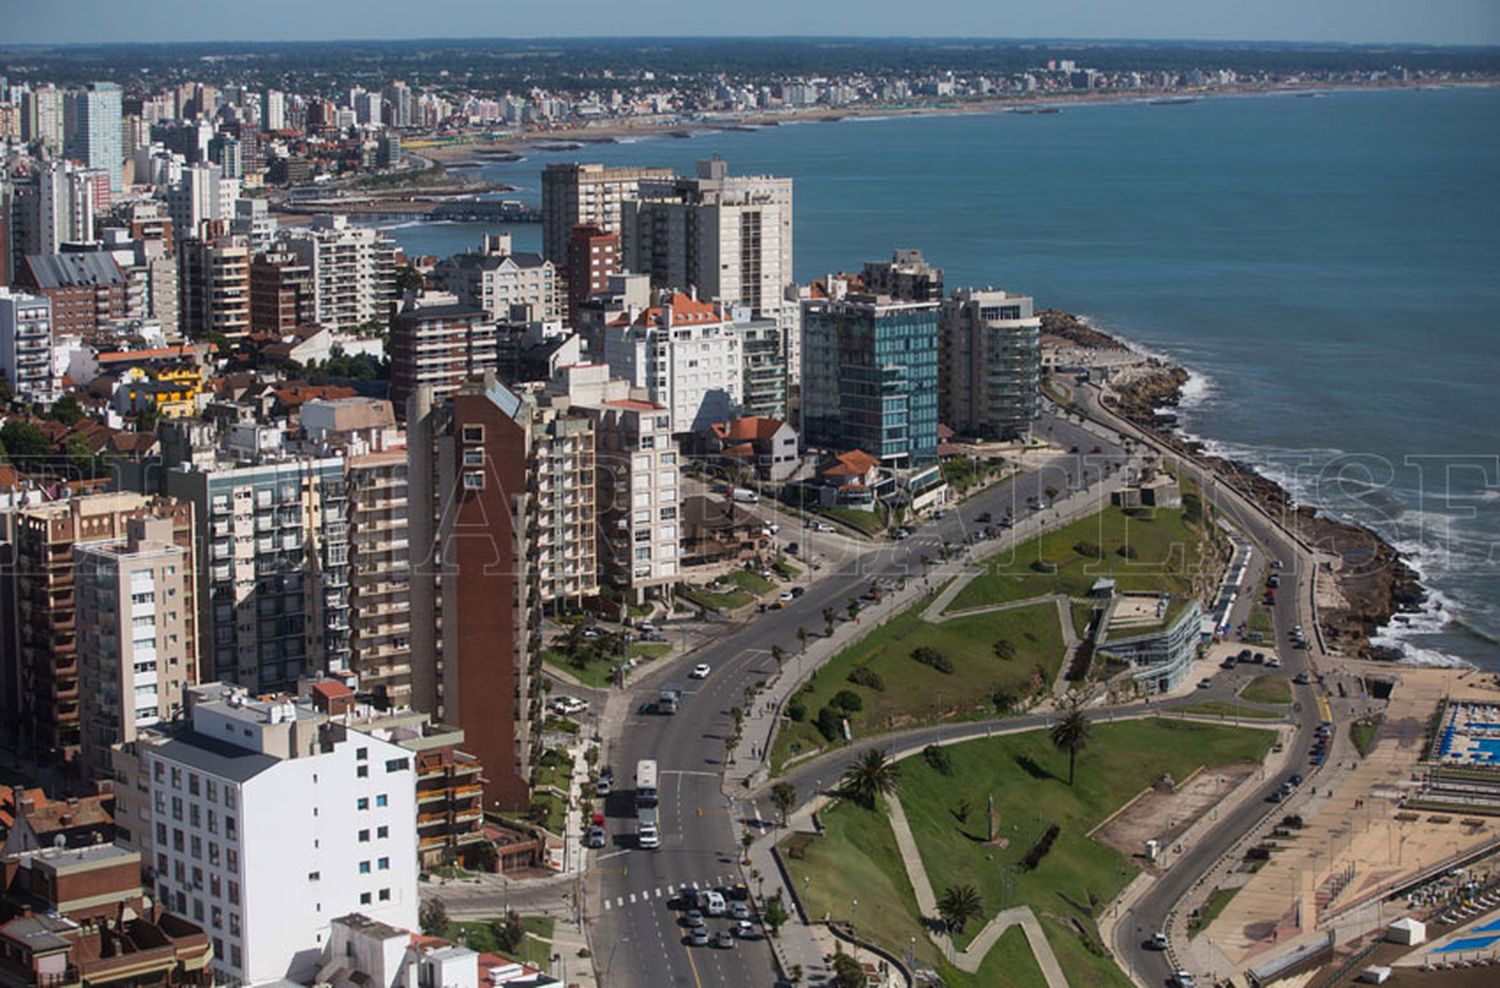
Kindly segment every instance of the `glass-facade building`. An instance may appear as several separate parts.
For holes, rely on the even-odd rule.
[[[905,468],[936,463],[938,438],[938,302],[899,302],[881,296],[851,295],[842,299],[808,300],[803,308],[802,374],[802,429],[806,445],[836,451],[859,449],[879,458],[884,467]]]

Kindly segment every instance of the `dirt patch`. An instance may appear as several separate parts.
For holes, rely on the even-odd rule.
[[[1144,857],[1145,842],[1150,839],[1161,841],[1164,855],[1173,843],[1189,826],[1207,813],[1256,769],[1251,765],[1237,765],[1201,772],[1174,790],[1154,789],[1139,798],[1113,820],[1095,833],[1097,839],[1127,855],[1140,859]]]

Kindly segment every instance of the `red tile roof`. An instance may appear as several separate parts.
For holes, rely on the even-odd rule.
[[[878,465],[879,461],[875,457],[860,450],[853,450],[848,452],[840,454],[835,457],[835,463],[821,471],[825,476],[835,477],[854,476],[865,476]]]

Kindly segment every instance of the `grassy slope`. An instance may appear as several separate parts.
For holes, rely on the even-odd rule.
[[[1251,702],[1274,704],[1289,704],[1292,699],[1291,685],[1285,677],[1264,675],[1253,679],[1239,694],[1242,699]]]
[[[1057,674],[1064,650],[1055,604],[1049,603],[931,624],[919,617],[932,598],[924,598],[854,645],[842,650],[810,679],[811,690],[798,694],[808,713],[803,723],[786,722],[778,735],[773,757],[779,765],[797,744],[802,752],[826,744],[812,722],[819,709],[836,693],[847,688],[861,697],[865,707],[850,718],[856,738],[886,731],[894,719],[896,725],[933,718],[939,711],[946,719],[993,714],[988,698],[992,686],[1000,685],[1023,697],[1029,694],[1038,664],[1042,665],[1044,682],[1050,684]],[[909,658],[919,645],[937,649],[953,662],[954,672],[946,675]],[[858,665],[867,665],[884,679],[883,692],[847,682],[848,673]],[[1003,661],[994,656],[994,643],[1004,636],[1016,646],[1016,657]]]

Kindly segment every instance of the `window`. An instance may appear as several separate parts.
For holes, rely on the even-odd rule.
[[[180,768],[175,766],[171,768],[171,782],[172,788],[181,790],[182,785],[182,772]]]
[[[370,809],[370,801],[368,797],[360,797],[357,801],[357,810],[363,811]]]
[[[360,904],[365,905],[371,904],[372,900],[372,895],[368,892],[364,892],[360,894]]]
[[[235,817],[227,816],[224,818],[225,834],[228,839],[233,840],[237,840],[237,822]]]
[[[224,794],[224,805],[228,808],[233,810],[236,806],[236,798],[235,791],[226,787]]]
[[[476,491],[485,489],[485,478],[483,473],[479,471],[466,471],[463,476],[463,485],[465,490],[471,490]]]
[[[377,807],[388,807],[388,798],[387,794],[377,794],[375,801]]]
[[[229,880],[227,883],[227,897],[229,902],[233,905],[238,905],[240,901],[240,892],[239,883],[235,880]]]
[[[231,848],[226,850],[226,866],[230,871],[238,873],[238,857],[237,850]]]
[[[358,832],[358,842],[369,842],[370,838],[370,831],[367,829],[363,829]]]
[[[189,773],[188,778],[188,788],[189,794],[195,796],[200,795],[200,777],[195,773]]]
[[[240,936],[240,916],[232,911],[229,915],[229,929],[232,936]],[[236,957],[238,957],[238,948],[232,948]],[[238,960],[236,959],[236,965],[238,965]]]
[[[377,838],[383,839],[388,837],[389,828],[386,826],[381,826],[377,828]]]
[[[464,448],[463,455],[463,465],[466,467],[482,467],[485,462],[485,451],[483,447]]]
[[[223,913],[221,907],[215,905],[211,907],[210,919],[211,923],[214,928],[222,928],[223,918]]]
[[[308,873],[308,880],[311,882],[316,882],[320,881],[320,872],[316,871]]]
[[[485,428],[483,424],[466,424],[462,426],[462,440],[466,443],[478,443],[484,441],[485,432]]]
[[[359,862],[358,868],[359,874],[371,874],[371,861],[366,860]]]
[[[378,858],[377,866],[378,870],[383,871],[389,870],[390,864],[390,859],[387,857]]]
[[[242,967],[242,954],[240,946],[232,943],[229,948],[230,965],[237,969]],[[235,918],[231,913],[231,931],[233,932],[236,925]]]
[[[358,778],[368,778],[368,765],[359,765],[357,767],[356,774]]]
[[[356,750],[355,756],[357,761],[368,761],[368,747],[361,747]]]
[[[390,888],[383,888],[379,890],[378,896],[380,901],[390,901]]]
[[[218,798],[218,783],[211,779],[205,781],[205,791],[207,800],[211,802],[216,802]]]
[[[410,762],[408,758],[398,758],[398,759],[387,760],[385,768],[387,773],[399,771],[407,771],[410,767]]]

